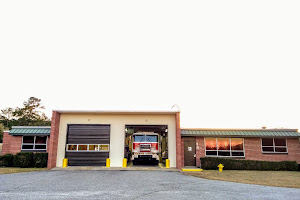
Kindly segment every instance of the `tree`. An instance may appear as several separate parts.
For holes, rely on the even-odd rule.
[[[4,126],[9,128],[10,130],[12,126],[49,126],[51,123],[50,119],[41,111],[45,109],[45,108],[41,103],[41,99],[39,99],[35,97],[30,97],[28,100],[23,102],[24,107],[18,108],[20,107],[12,108],[8,108],[1,110],[1,115],[0,124],[1,122],[5,125]]]
[[[18,117],[19,125],[24,126],[35,126],[48,124],[50,121],[44,113],[42,113],[42,110],[46,108],[45,107],[41,105],[41,99],[36,98],[34,97],[30,97],[28,100],[23,102],[24,107],[22,108],[16,108],[13,114],[17,119]]]
[[[5,125],[7,127],[11,126],[10,125],[10,123],[13,119],[13,114],[14,110],[11,108],[5,108],[7,109],[2,109],[1,112],[0,119],[4,126]]]

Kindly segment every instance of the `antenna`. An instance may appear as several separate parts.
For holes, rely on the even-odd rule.
[[[180,105],[174,104],[171,109],[176,108],[177,108],[180,113],[180,107],[178,106]]]

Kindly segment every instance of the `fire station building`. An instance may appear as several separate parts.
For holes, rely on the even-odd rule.
[[[157,133],[159,138],[159,152],[160,162],[164,162],[167,158],[170,162],[170,167],[180,169],[186,166],[200,166],[200,157],[224,157],[251,160],[284,161],[296,161],[300,165],[300,144],[299,142],[300,134],[297,129],[205,129],[201,128],[195,129],[180,128],[180,112],[176,111],[87,111],[65,110],[53,110],[51,127],[13,127],[11,131],[5,131],[3,138],[3,144],[2,155],[8,153],[14,154],[22,151],[41,152],[48,152],[48,168],[62,167],[64,157],[68,158],[69,166],[105,166],[107,158],[110,158],[110,167],[122,167],[123,158],[129,158],[129,155],[132,150],[132,137],[134,133],[143,132],[150,132]]]

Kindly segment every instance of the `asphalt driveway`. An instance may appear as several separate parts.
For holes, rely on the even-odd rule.
[[[0,175],[0,199],[190,199],[270,199],[300,199],[300,189],[283,188],[235,183],[202,179],[186,175],[180,172],[150,171],[40,171],[36,172]]]

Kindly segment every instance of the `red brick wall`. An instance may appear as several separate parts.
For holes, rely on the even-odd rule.
[[[180,169],[185,166],[184,163],[184,139],[186,138],[182,137],[181,140],[181,148],[180,146],[181,150],[181,168],[177,168]]]
[[[22,136],[15,136],[9,135],[9,133],[8,131],[4,131],[3,138],[2,155],[10,153],[11,154],[15,154],[20,152],[21,150],[22,140]]]
[[[60,117],[60,113],[53,111],[52,116],[51,127],[50,140],[49,144],[48,164],[47,168],[52,168],[56,167],[57,151],[58,141],[59,131]]]
[[[202,137],[196,137],[196,166],[200,167],[198,166],[200,166],[200,159],[201,157],[205,157],[205,151],[204,138]]]
[[[251,160],[272,161],[297,161],[299,165],[300,163],[300,146],[299,139],[287,139],[288,153],[289,154],[263,154],[261,151],[261,139],[259,138],[244,138],[245,158],[247,160]],[[205,149],[204,138],[202,137],[196,137],[196,166],[200,166],[200,159],[201,157],[205,157]],[[184,166],[184,138],[186,137],[182,137],[182,145],[181,149],[182,153],[182,166]]]
[[[9,135],[9,132],[5,131],[3,136],[3,140],[2,155],[10,153],[11,154],[16,154],[20,152],[21,152],[22,140],[22,136],[15,136]],[[47,138],[47,153],[49,150],[49,144],[50,140],[48,136]]]
[[[47,136],[47,151],[49,154],[49,150],[50,140],[50,136]]]
[[[176,167],[177,169],[181,169],[183,165],[182,164],[183,160],[181,159],[183,159],[182,148],[181,136],[180,121],[180,112],[177,112],[176,115]]]
[[[299,165],[300,163],[300,148],[299,139],[287,139],[287,142],[288,154],[262,154],[261,149],[261,139],[259,138],[244,138],[245,155],[245,159],[250,160],[255,160],[276,161],[297,161]]]

